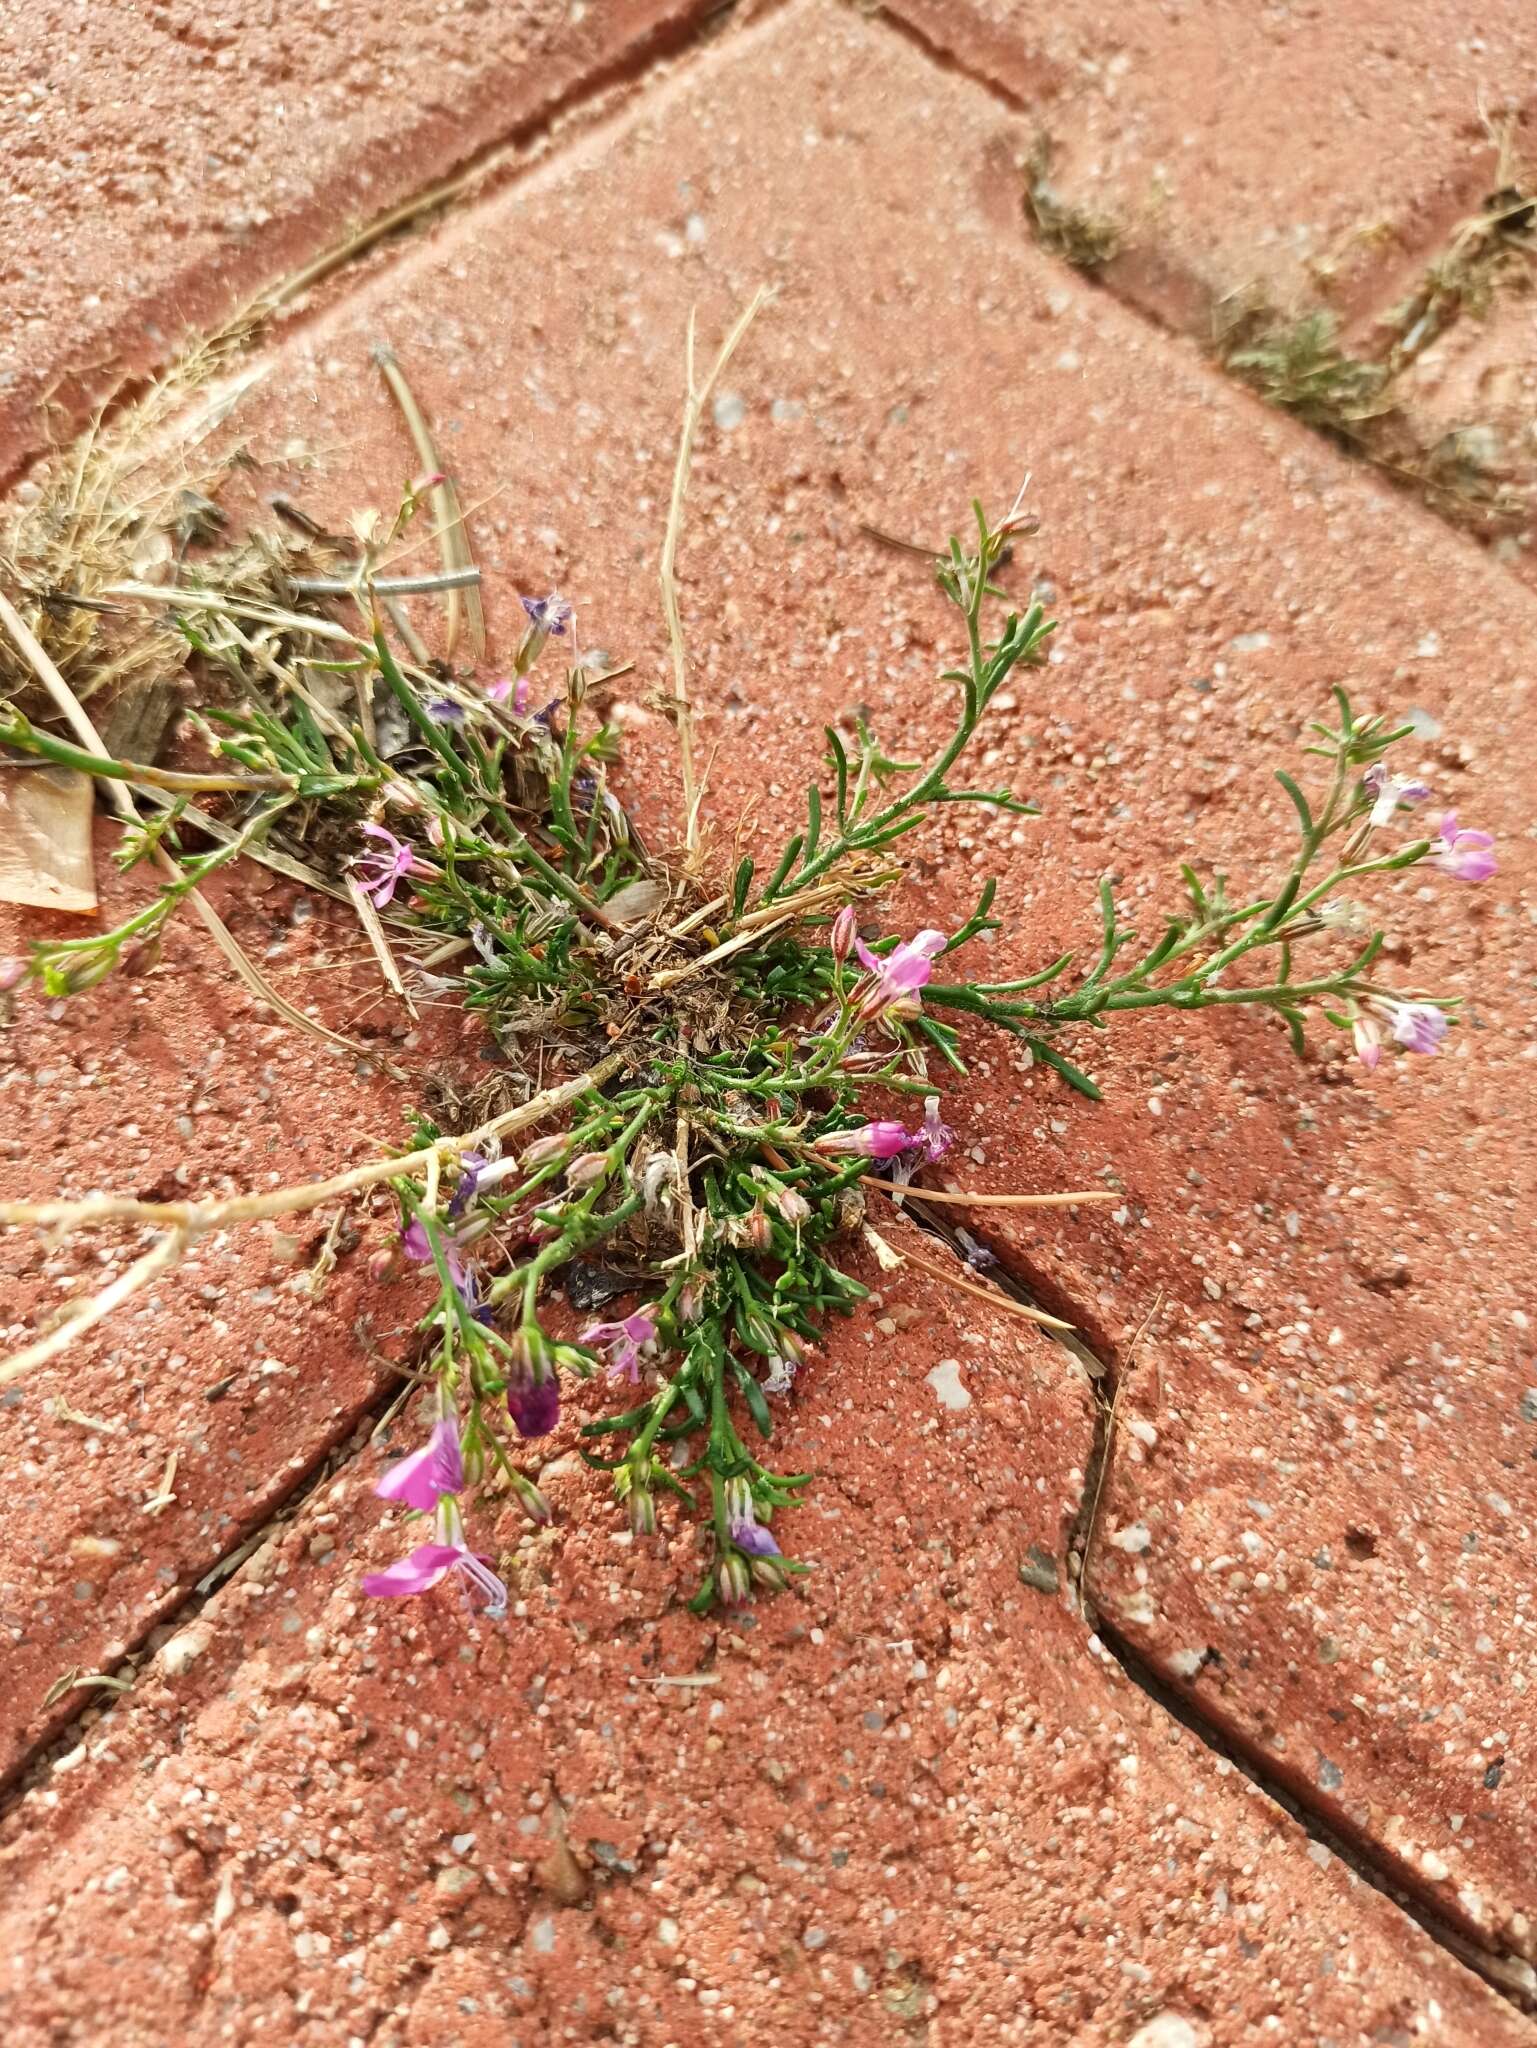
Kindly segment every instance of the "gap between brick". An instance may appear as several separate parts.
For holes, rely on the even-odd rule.
[[[1092,1573],[1083,1573],[1096,1519],[1106,1504],[1114,1447],[1113,1409],[1122,1363],[1112,1352],[1096,1352],[1077,1335],[1043,1331],[1089,1380],[1096,1415],[1077,1513],[1066,1536],[1063,1561],[1066,1601],[1133,1686],[1216,1756],[1226,1761],[1357,1877],[1408,1916],[1434,1944],[1470,1969],[1523,2013],[1537,2013],[1537,1992],[1531,1968],[1522,1958],[1483,1948],[1441,1910],[1437,1901],[1408,1888],[1401,1866],[1371,1835],[1344,1827],[1309,1798],[1309,1788],[1278,1774],[1273,1759],[1240,1728],[1209,1709],[1203,1695],[1178,1689],[1093,1602]],[[968,1233],[995,1255],[990,1277],[1005,1293],[1030,1306],[1072,1319],[1073,1305],[1031,1274],[1011,1248],[992,1242],[968,1224]],[[938,1210],[923,1207],[920,1189],[903,1207],[910,1220],[948,1246],[959,1262],[963,1256],[952,1225]]]
[[[253,353],[281,322],[287,332],[301,330],[317,309],[298,304],[308,293],[345,274],[382,246],[406,242],[414,230],[516,182],[544,162],[547,152],[569,146],[574,134],[619,114],[662,72],[698,53],[721,35],[749,0],[705,0],[678,20],[659,24],[632,43],[586,71],[560,92],[413,194],[391,206],[346,239],[322,251],[284,277],[272,279],[212,333],[187,333],[139,373],[127,377],[103,405],[79,404],[72,413],[56,398],[52,418],[56,438],[46,436],[40,416],[24,447],[0,467],[0,496],[9,492],[40,461],[66,447],[94,417],[108,423],[188,350],[248,328],[247,343]],[[789,0],[761,0],[750,9],[754,27],[788,4]],[[169,302],[175,296],[174,280],[157,295]],[[65,386],[76,373],[66,366],[58,375]]]

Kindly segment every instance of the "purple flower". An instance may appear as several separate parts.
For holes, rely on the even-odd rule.
[[[452,1223],[459,1219],[475,1196],[481,1176],[485,1173],[489,1162],[483,1155],[473,1152],[465,1152],[459,1156],[460,1176],[446,1212],[447,1220]]]
[[[1391,775],[1383,762],[1377,761],[1369,767],[1363,777],[1363,788],[1374,800],[1369,822],[1374,828],[1388,823],[1400,807],[1409,807],[1431,796],[1430,787],[1418,779]]]
[[[938,1095],[927,1095],[925,1099],[925,1111],[923,1123],[914,1135],[916,1144],[922,1151],[926,1162],[932,1163],[943,1157],[953,1144],[955,1135],[953,1129],[941,1121],[939,1115],[940,1099]]]
[[[429,701],[425,706],[426,711],[437,723],[455,726],[463,725],[467,715],[465,707],[456,701],[448,698],[440,698]]]
[[[1486,832],[1469,829],[1459,829],[1455,812],[1446,812],[1440,819],[1438,836],[1431,843],[1431,857],[1438,868],[1458,880],[1477,882],[1487,879],[1497,871],[1497,863],[1493,855],[1494,838]]]
[[[544,636],[563,637],[572,615],[572,606],[560,597],[558,592],[553,591],[543,599],[520,598],[520,602],[535,631]]]
[[[383,851],[365,853],[355,859],[362,890],[378,908],[393,901],[397,884],[404,877],[419,870],[419,865],[409,845],[399,840],[383,826],[369,822],[361,827],[363,835],[383,842]]]
[[[582,1332],[578,1341],[588,1347],[609,1347],[609,1373],[636,1381],[639,1374],[639,1357],[641,1349],[656,1338],[657,1325],[645,1310],[635,1312],[621,1320],[595,1323]]]
[[[872,1017],[896,1004],[907,1005],[931,976],[933,961],[947,943],[944,933],[930,928],[922,930],[911,940],[898,945],[888,956],[878,956],[856,935],[853,942],[857,957],[874,978],[861,999],[860,1008],[865,1016]]]
[[[558,1423],[560,1412],[560,1392],[557,1374],[552,1368],[542,1378],[531,1375],[520,1382],[509,1385],[506,1398],[510,1415],[521,1437],[528,1439],[548,1434]]]
[[[564,635],[572,615],[572,608],[555,592],[551,592],[545,599],[520,599],[529,620],[514,658],[515,675],[524,678],[538,658],[548,637]]]
[[[728,1532],[734,1544],[746,1554],[758,1557],[781,1555],[780,1548],[770,1532],[758,1523],[749,1504],[746,1514],[728,1521]]]
[[[1449,1029],[1449,1022],[1444,1012],[1432,1004],[1409,1002],[1392,1004],[1390,1012],[1391,1030],[1396,1041],[1410,1051],[1426,1054],[1433,1053]]]
[[[962,1227],[957,1227],[955,1233],[957,1239],[961,1246],[966,1264],[974,1269],[983,1270],[998,1264],[997,1255],[981,1243]]]
[[[814,1141],[813,1149],[824,1154],[865,1156],[884,1161],[893,1158],[915,1142],[915,1134],[909,1133],[901,1123],[893,1120],[880,1120],[851,1129],[825,1133]]]
[[[429,1590],[452,1571],[460,1571],[485,1597],[484,1614],[490,1619],[500,1619],[506,1612],[508,1594],[505,1585],[490,1568],[487,1558],[470,1550],[460,1536],[455,1540],[430,1542],[420,1546],[386,1570],[365,1574],[361,1585],[366,1596],[390,1598],[409,1597]]]
[[[452,1415],[437,1422],[423,1447],[392,1464],[376,1483],[374,1490],[379,1497],[399,1501],[421,1512],[432,1512],[444,1496],[456,1494],[463,1488],[464,1473],[457,1421]]]

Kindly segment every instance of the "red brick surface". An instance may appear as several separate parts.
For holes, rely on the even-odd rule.
[[[44,1695],[68,1673],[111,1673],[161,1616],[181,1606],[200,1577],[264,1519],[387,1380],[367,1352],[408,1315],[399,1303],[369,1301],[360,1259],[344,1260],[317,1302],[306,1287],[332,1217],[214,1236],[101,1330],[0,1393],[10,1511],[0,1524],[0,1621],[8,1677],[0,1720],[0,1778],[45,1730],[75,1714],[91,1695],[77,1690],[49,1709]],[[195,923],[172,927],[161,965],[66,1004],[23,999],[0,1043],[0,1190],[9,1200],[84,1195],[102,1188],[168,1200],[253,1189],[339,1170],[403,1135],[398,1089],[365,1071],[367,1062],[300,1037],[245,992]],[[250,864],[208,886],[237,937],[281,991],[306,1008],[334,976],[324,1010],[343,1029],[357,1016],[378,1044],[367,977],[356,975],[357,932]],[[8,1232],[0,1249],[0,1338],[6,1355],[46,1330],[65,1302],[108,1283],[146,1246],[131,1233],[93,1242]],[[116,922],[150,894],[141,870],[119,878],[109,860],[118,830],[103,823],[97,844],[104,922]],[[0,952],[11,952],[24,914],[28,939],[44,935],[37,915],[6,910]],[[175,1453],[171,1503],[151,1510]],[[78,936],[77,919],[56,921],[53,934]]]
[[[14,1816],[0,1850],[0,2016],[15,2047],[164,2040],[480,2048],[518,2042],[949,2044],[1252,2044],[1380,2039],[1516,2048],[1528,2026],[1102,1663],[1058,1605],[1018,1580],[1023,1546],[1060,1544],[1084,1413],[1050,1344],[981,1308],[952,1314],[900,1282],[882,1306],[921,1301],[925,1314],[900,1347],[881,1342],[867,1310],[804,1375],[781,1448],[801,1468],[839,1461],[794,1533],[818,1568],[804,1596],[701,1624],[676,1604],[674,1586],[698,1568],[686,1533],[652,1556],[611,1530],[595,1479],[566,1451],[541,1474],[560,1519],[533,1537],[511,1509],[495,1531],[519,1598],[504,1625],[475,1624],[448,1595],[406,1606],[364,1602],[356,1580],[401,1542],[363,1486],[377,1462],[361,1457],[167,1649],[166,1658]],[[942,1408],[923,1373],[946,1350],[960,1358],[969,1409]],[[827,61],[802,24],[779,47]]]
[[[1240,0],[1185,7],[1144,0],[1110,6],[1091,0],[1044,8],[1008,0],[892,0],[891,13],[1019,99],[1030,127],[1058,145],[1053,182],[1063,202],[1121,223],[1129,244],[1114,281],[1166,317],[1205,331],[1212,302],[1248,289],[1286,309],[1328,299],[1351,309],[1372,302],[1489,191],[1495,158],[1487,123],[1531,103],[1537,82],[1529,12],[1518,0],[1496,0],[1471,12],[1450,0],[1354,0],[1350,6],[1267,7]]]
[[[549,0],[412,0],[383,11],[370,0],[318,0],[318,5],[275,9],[256,0],[227,0],[217,8],[120,0],[75,7],[58,0],[20,0],[0,18],[0,73],[8,84],[0,164],[0,474],[47,442],[44,401],[62,404],[65,430],[123,375],[162,363],[187,330],[217,325],[252,295],[553,107],[566,93],[690,12],[683,0],[603,0],[570,8]]]
[[[1337,678],[1373,708],[1417,711],[1429,778],[1502,839],[1502,876],[1477,894],[1406,883],[1390,901],[1403,978],[1468,995],[1469,1020],[1444,1056],[1361,1080],[1320,1062],[1300,1068],[1261,1023],[1145,1020],[1089,1052],[1109,1100],[1097,1110],[982,1044],[955,1183],[1021,1188],[1116,1174],[1125,1212],[994,1234],[1111,1353],[1163,1299],[1130,1381],[1094,1580],[1110,1620],[1237,1734],[1491,1946],[1524,1950],[1532,1858],[1527,1560],[1533,1505],[1522,1222],[1537,1187],[1524,1090],[1532,1052],[1528,705],[1534,601],[1498,567],[1027,245],[1011,174],[1033,127],[876,24],[797,7],[400,256],[376,258],[330,312],[293,336],[236,424],[262,475],[330,515],[391,501],[411,458],[366,358],[381,334],[398,349],[476,512],[493,639],[518,590],[559,583],[578,600],[583,636],[638,664],[623,686],[627,790],[655,830],[677,815],[669,736],[645,698],[667,676],[653,587],[690,304],[711,334],[762,279],[779,288],[704,437],[681,567],[717,815],[764,839],[794,813],[823,721],[864,705],[901,752],[935,740],[954,628],[917,564],[872,548],[857,523],[937,536],[974,491],[1004,504],[1027,467],[1045,526],[1010,574],[1051,587],[1064,622],[1053,661],[1005,705],[987,772],[1042,800],[1041,824],[950,823],[924,845],[894,922],[955,921],[983,873],[1002,872],[1000,972],[1088,941],[1098,876],[1134,901],[1188,856],[1255,874],[1286,825],[1267,780]],[[799,1524],[823,1567],[809,1600],[766,1607],[739,1650],[666,1609],[677,1566],[639,1563],[574,1476],[524,1630],[466,1636],[447,1600],[382,1621],[351,1594],[356,1551],[387,1555],[356,1470],[313,1511],[343,1516],[335,1561],[311,1571],[305,1525],[215,1604],[215,1647],[180,1696],[152,1684],[87,1742],[104,1753],[23,1807],[12,1836],[14,1983],[24,2024],[85,2042],[110,2001],[95,1956],[118,1940],[188,2038],[504,2040],[510,2011],[528,2038],[730,2039],[739,2014],[766,2039],[872,2041],[929,2018],[931,2040],[1126,2041],[1162,2011],[1189,2021],[1188,2041],[1521,2038],[1516,2021],[1336,1870],[1315,1871],[1298,1837],[1090,1659],[1081,1631],[1011,1576],[1029,1542],[1058,1551],[1088,1455],[1089,1419],[1055,1355],[962,1315],[895,1342],[861,1322],[795,1406],[791,1439],[846,1475]],[[584,1861],[605,1841],[637,1869],[592,1885],[593,1912],[543,1910],[513,1810],[546,1830],[558,1795]],[[896,1640],[959,1693],[903,1738],[881,1676]],[[628,1711],[632,1676],[691,1670],[715,1642],[743,1690]],[[466,1800],[484,1802],[496,1876],[437,1876]],[[979,1392],[955,1429],[922,1374],[949,1345]],[[337,1427],[328,1385],[281,1442],[310,1457]],[[91,1361],[76,1405],[104,1398]]]

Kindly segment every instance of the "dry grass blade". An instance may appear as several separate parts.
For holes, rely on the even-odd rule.
[[[423,471],[436,478],[431,494],[440,531],[439,540],[445,574],[451,577],[475,569],[456,486],[444,469],[430,429],[393,352],[382,344],[374,350],[374,358],[402,414]],[[486,642],[477,576],[465,582],[453,581],[444,586],[446,626],[445,655],[451,659],[457,644],[461,605],[468,628],[471,651],[476,660],[484,659]]]
[[[402,980],[375,907],[353,876],[349,874],[346,879],[347,895],[372,948],[388,987],[399,999],[414,1021],[417,1017],[417,1010]]]
[[[369,1049],[307,1016],[269,984],[245,953],[216,912],[198,890],[192,888],[187,899],[225,957],[251,991],[292,1026],[339,1049],[367,1058],[375,1057]],[[0,592],[0,621],[86,749],[100,758],[107,755],[105,744],[60,672],[5,595]],[[137,830],[141,821],[125,786],[108,776],[101,779],[112,807],[125,825]],[[156,867],[172,882],[184,880],[181,869],[162,846],[154,848]],[[398,1072],[386,1062],[386,1072]]]
[[[1106,1190],[1011,1194],[937,1190],[922,1184],[892,1182],[867,1174],[861,1178],[861,1187],[875,1187],[888,1194],[908,1195],[923,1202],[981,1207],[1048,1208],[1123,1201],[1124,1197],[1119,1191]]]
[[[674,712],[678,737],[685,813],[685,840],[691,869],[698,869],[699,813],[704,788],[695,781],[692,710],[687,673],[686,651],[679,609],[675,565],[695,436],[702,414],[723,371],[770,294],[762,286],[730,330],[703,385],[696,385],[694,363],[695,322],[691,312],[687,335],[686,374],[687,393],[659,571],[663,611],[672,655]]]
[[[89,1299],[53,1331],[0,1364],[0,1385],[6,1384],[32,1368],[41,1365],[69,1348],[77,1338],[106,1318],[160,1274],[179,1262],[191,1239],[186,1228],[172,1228],[115,1281]]]

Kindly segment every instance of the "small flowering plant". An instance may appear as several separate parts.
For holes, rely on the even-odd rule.
[[[1003,980],[972,973],[972,943],[993,930],[994,883],[948,929],[902,914],[903,844],[943,805],[1033,816],[1012,790],[959,787],[951,778],[1010,677],[1043,661],[1051,625],[1038,604],[1012,611],[994,580],[1020,511],[993,525],[978,504],[970,543],[953,539],[935,571],[959,624],[950,729],[926,763],[893,760],[865,726],[833,730],[801,823],[772,859],[715,866],[701,834],[686,695],[676,698],[688,830],[670,855],[644,847],[609,783],[615,736],[592,718],[572,607],[556,595],[530,600],[509,675],[485,683],[392,645],[379,606],[367,634],[291,617],[284,648],[307,667],[340,666],[370,712],[352,723],[259,689],[265,669],[247,671],[248,708],[221,712],[216,748],[262,791],[251,833],[302,829],[343,850],[354,891],[420,991],[462,999],[500,1055],[513,1104],[462,1137],[420,1118],[410,1150],[344,1182],[390,1187],[397,1214],[375,1266],[380,1281],[414,1266],[431,1284],[409,1371],[431,1389],[429,1434],[378,1481],[379,1495],[421,1523],[421,1540],[363,1587],[382,1599],[425,1593],[452,1576],[491,1617],[507,1608],[504,1583],[470,1538],[477,1489],[509,1489],[536,1522],[552,1510],[515,1454],[555,1431],[574,1383],[612,1389],[610,1413],[585,1404],[578,1439],[637,1536],[651,1536],[665,1513],[698,1518],[697,1611],[785,1588],[809,1566],[786,1551],[785,1519],[810,1481],[770,1462],[777,1410],[829,1324],[867,1295],[847,1256],[861,1234],[884,1265],[901,1259],[865,1219],[951,1148],[942,1089],[966,1074],[963,1031],[1000,1030],[1084,1096],[1099,1097],[1073,1038],[1128,1011],[1267,1009],[1302,1053],[1310,1018],[1345,1034],[1368,1070],[1389,1053],[1433,1054],[1455,1020],[1456,1000],[1381,979],[1382,939],[1360,897],[1378,879],[1423,865],[1471,885],[1495,872],[1491,839],[1448,813],[1416,836],[1414,814],[1432,792],[1388,760],[1409,733],[1335,695],[1335,721],[1310,727],[1318,788],[1278,775],[1295,815],[1296,844],[1275,881],[1233,896],[1226,878],[1182,868],[1182,891],[1149,931],[1128,922],[1109,880],[1099,890],[1099,945]],[[11,719],[4,739],[99,774],[127,773]],[[51,993],[84,984],[65,948],[53,946],[0,984],[34,973]],[[532,676],[553,645],[568,655],[564,678],[547,697]],[[961,1231],[972,1289],[993,1255]],[[0,1212],[8,1222],[66,1220],[58,1204]],[[535,1072],[553,1059],[567,1077],[536,1091]],[[115,954],[97,940],[90,975]]]

